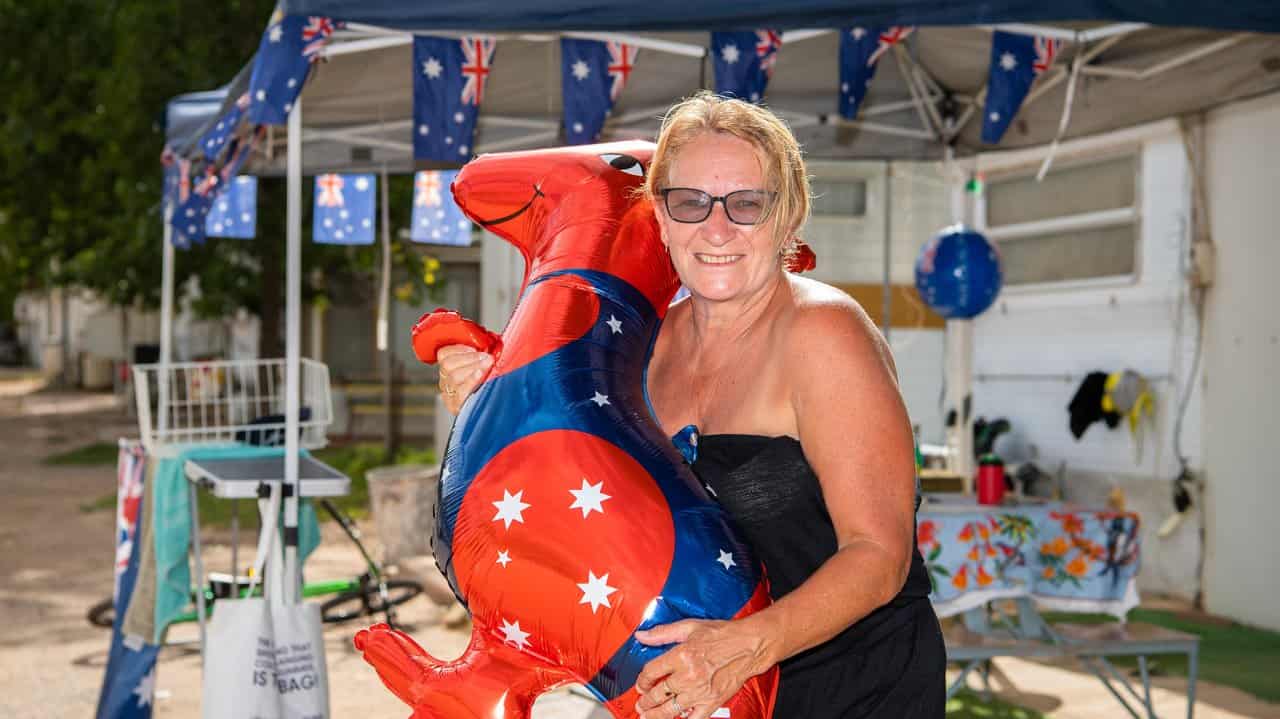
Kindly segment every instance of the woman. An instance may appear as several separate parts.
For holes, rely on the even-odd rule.
[[[685,620],[637,633],[639,642],[675,647],[647,665],[637,680],[642,719],[708,718],[752,676],[780,663],[781,681],[774,717],[943,717],[945,656],[938,624],[928,600],[929,580],[914,544],[914,458],[908,417],[899,394],[892,357],[883,338],[856,302],[833,287],[786,273],[782,266],[809,212],[809,186],[798,144],[784,122],[758,106],[703,93],[674,106],[665,118],[645,186],[676,272],[691,295],[671,307],[657,338],[648,371],[648,389],[657,420],[669,435],[692,423],[701,430],[694,470],[735,520],[767,569],[774,603],[770,608],[736,621]],[[449,410],[456,411],[492,363],[492,358],[463,346],[440,349],[441,386]]]

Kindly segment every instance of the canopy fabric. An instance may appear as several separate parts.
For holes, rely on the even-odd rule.
[[[888,3],[878,0],[697,0],[646,0],[526,0],[518,3],[502,0],[284,0],[284,11],[291,14],[323,15],[334,19],[408,30],[445,29],[547,31],[640,31],[827,28],[900,25],[941,26],[1025,22],[1080,21],[1128,21],[1175,27],[1191,27],[1280,33],[1280,5],[1272,0],[1238,0],[1224,4],[1196,0],[1061,0],[1057,2],[1027,2],[1023,0],[989,0],[979,3],[961,3],[950,0],[900,0]]]
[[[187,93],[175,97],[167,103],[165,115],[165,143],[176,150],[184,149],[198,137],[205,126],[218,115],[227,96],[228,88],[225,86],[215,90]]]

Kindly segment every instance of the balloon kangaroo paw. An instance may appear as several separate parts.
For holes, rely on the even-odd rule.
[[[422,315],[412,330],[412,341],[415,353],[419,360],[428,364],[434,364],[437,360],[437,351],[442,347],[455,344],[468,345],[480,351],[497,355],[501,350],[502,344],[500,336],[487,330],[479,324],[463,317],[455,311],[441,308]]]
[[[414,709],[413,719],[528,719],[537,695],[574,679],[566,671],[500,642],[478,628],[474,630],[471,643],[461,657],[451,662],[438,661],[407,635],[384,624],[378,624],[355,634],[354,646],[374,668],[382,681],[397,697]]]

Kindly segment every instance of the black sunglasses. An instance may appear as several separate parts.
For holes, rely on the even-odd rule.
[[[685,223],[699,223],[705,221],[710,215],[716,202],[721,202],[730,221],[742,225],[757,225],[767,216],[772,201],[776,193],[763,190],[741,190],[729,193],[724,196],[713,196],[704,191],[692,188],[668,188],[658,191],[663,197],[668,215],[676,222]]]

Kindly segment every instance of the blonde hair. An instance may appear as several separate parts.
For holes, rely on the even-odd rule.
[[[794,252],[800,229],[810,214],[810,187],[798,141],[784,121],[767,109],[741,100],[724,97],[705,90],[674,105],[663,118],[657,145],[646,176],[643,191],[654,203],[655,208],[664,206],[658,192],[667,186],[672,163],[684,148],[705,133],[723,133],[746,141],[756,149],[764,172],[767,189],[776,193],[776,199],[770,204],[766,220],[775,237],[781,237],[780,250],[785,258]]]

